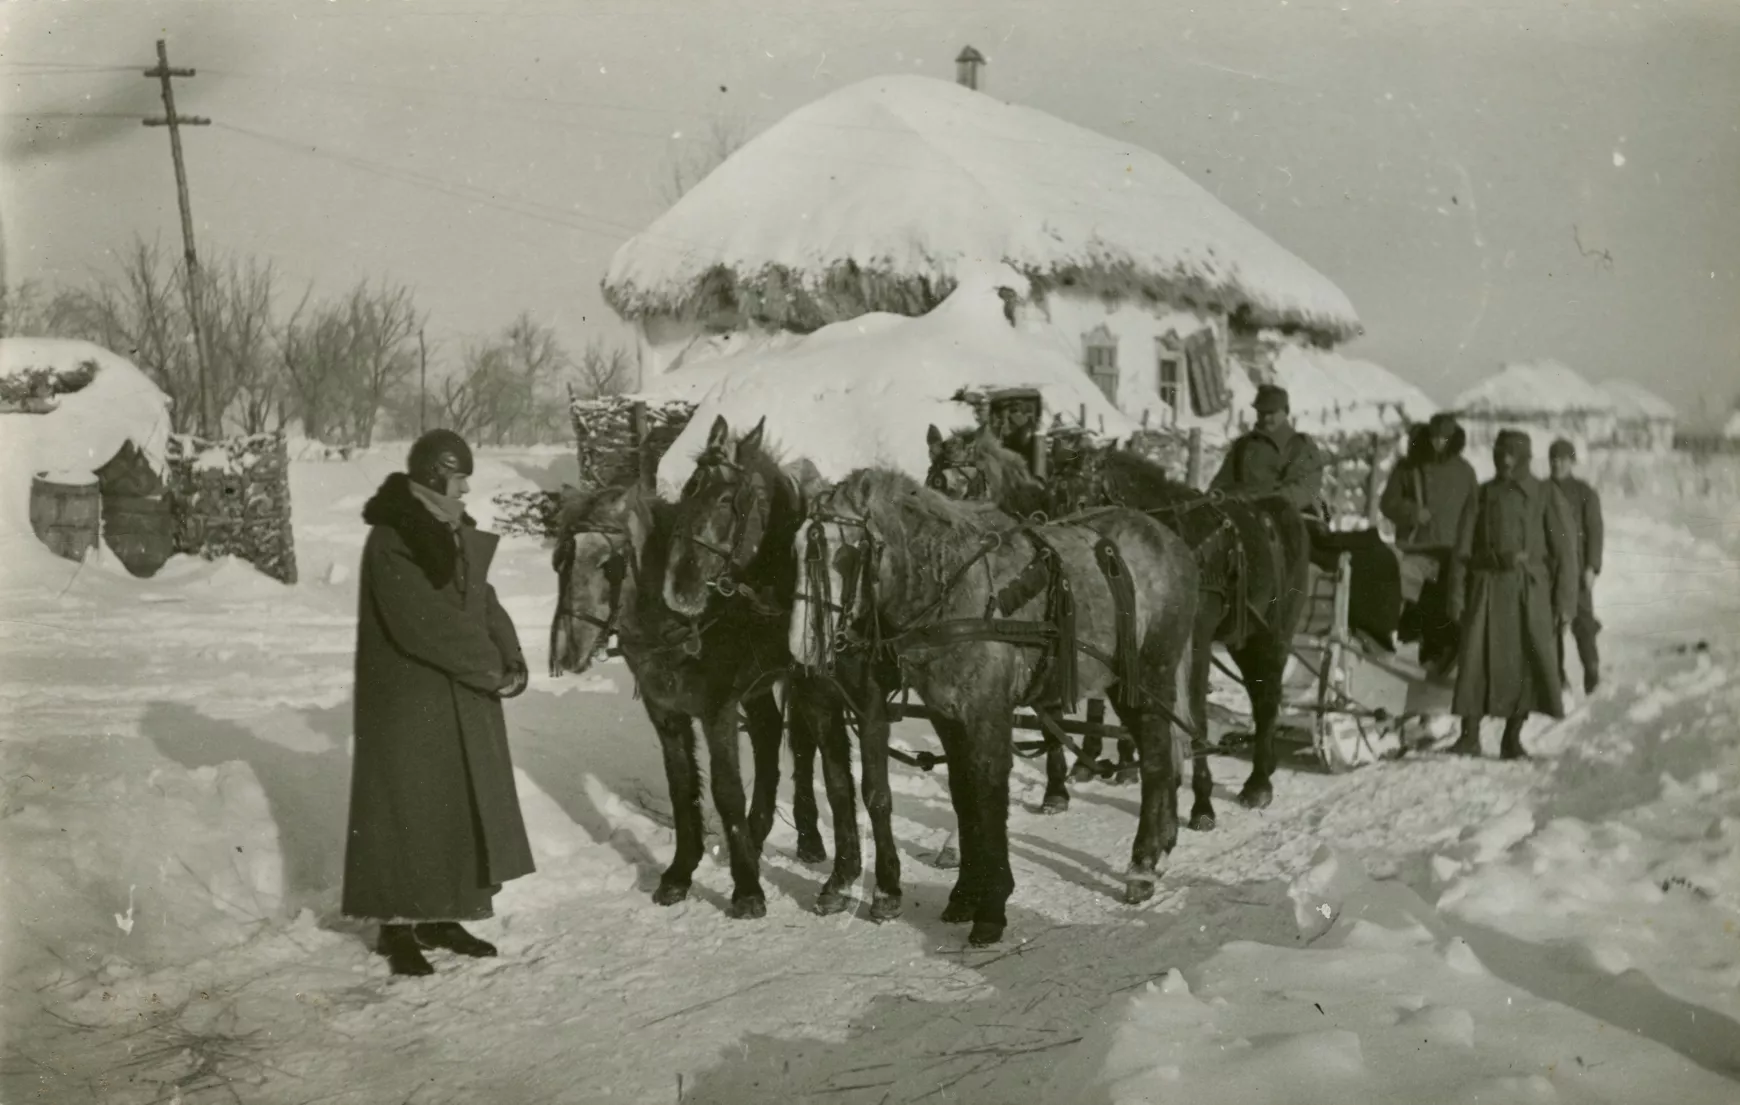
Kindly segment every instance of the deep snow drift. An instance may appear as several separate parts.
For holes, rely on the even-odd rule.
[[[557,681],[542,674],[553,591],[547,550],[531,539],[506,540],[493,576],[530,652],[533,687],[508,707],[520,794],[540,871],[507,887],[481,933],[503,947],[500,961],[438,959],[435,979],[397,983],[335,911],[348,789],[349,689],[361,504],[402,457],[398,447],[292,465],[302,585],[283,588],[240,564],[173,561],[153,581],[12,548],[0,570],[0,853],[6,1049],[0,1100],[435,1102],[1050,1101],[1574,1101],[1732,1101],[1740,960],[1740,777],[1733,735],[1740,726],[1740,569],[1708,540],[1658,516],[1665,505],[1609,499],[1609,564],[1598,589],[1609,683],[1563,722],[1531,725],[1532,766],[1416,757],[1332,777],[1286,755],[1271,810],[1246,812],[1230,801],[1248,765],[1214,756],[1221,828],[1182,836],[1158,898],[1134,910],[1117,899],[1134,821],[1133,790],[1083,784],[1068,815],[1039,816],[1040,770],[1018,763],[1009,826],[1017,884],[1006,945],[978,952],[938,916],[953,875],[928,865],[953,822],[944,779],[900,768],[894,780],[907,913],[891,924],[809,912],[825,871],[795,861],[788,780],[765,862],[768,919],[740,924],[722,915],[729,874],[716,859],[702,865],[691,902],[659,910],[647,894],[673,847],[658,747],[620,664]],[[572,480],[571,453],[481,453],[472,504],[487,521],[489,495]],[[1734,499],[1688,503],[1709,536],[1739,533]],[[901,725],[902,744],[935,747],[920,726]]]

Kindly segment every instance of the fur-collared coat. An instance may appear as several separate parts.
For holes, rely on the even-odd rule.
[[[514,626],[486,579],[499,537],[478,531],[468,516],[455,534],[415,498],[403,473],[390,476],[363,510],[370,529],[362,557],[355,676],[354,755],[342,908],[349,917],[380,921],[474,920],[492,915],[492,895],[506,881],[532,872],[533,862],[518,802],[499,689],[508,666],[524,662]]]
[[[1396,526],[1396,544],[1403,550],[1446,550],[1455,544],[1457,528],[1463,509],[1480,484],[1472,465],[1462,456],[1466,443],[1466,433],[1459,424],[1454,427],[1445,453],[1438,456],[1432,449],[1428,425],[1422,424],[1410,430],[1408,454],[1393,470],[1383,490],[1379,503],[1382,514]]]
[[[1451,613],[1461,610],[1461,650],[1452,710],[1460,717],[1518,717],[1533,713],[1564,716],[1557,655],[1557,623],[1569,619],[1578,607],[1579,570],[1573,524],[1563,500],[1550,483],[1526,475],[1516,479],[1495,478],[1481,485],[1461,513],[1449,574]]]

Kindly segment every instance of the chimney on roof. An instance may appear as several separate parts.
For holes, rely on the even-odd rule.
[[[957,71],[957,83],[969,89],[979,90],[979,68],[987,62],[980,52],[969,45],[964,47],[960,54],[956,59]]]

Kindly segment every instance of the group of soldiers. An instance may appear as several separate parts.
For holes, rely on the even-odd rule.
[[[1528,434],[1506,429],[1492,446],[1496,476],[1482,485],[1462,453],[1467,436],[1453,415],[1442,413],[1413,431],[1406,454],[1391,474],[1381,496],[1380,511],[1396,528],[1402,571],[1402,639],[1419,641],[1420,663],[1436,678],[1455,672],[1454,712],[1462,721],[1453,753],[1480,756],[1480,725],[1486,717],[1505,719],[1500,755],[1505,759],[1527,759],[1520,733],[1531,712],[1563,718],[1567,629],[1574,640],[1582,671],[1584,695],[1592,694],[1601,682],[1593,590],[1602,567],[1603,527],[1600,497],[1593,487],[1573,475],[1578,455],[1571,441],[1555,440],[1549,449],[1550,479],[1539,479],[1531,473],[1532,444]],[[1255,396],[1256,427],[1235,441],[1210,486],[1221,491],[1284,495],[1306,515],[1322,516],[1321,496],[1326,457],[1309,435],[1292,427],[1287,390],[1265,384]]]

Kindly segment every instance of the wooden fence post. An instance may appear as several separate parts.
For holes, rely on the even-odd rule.
[[[1187,444],[1187,463],[1186,482],[1193,488],[1200,490],[1204,487],[1203,471],[1203,451],[1202,432],[1200,427],[1193,427],[1188,431]]]
[[[648,432],[647,425],[647,409],[644,401],[634,401],[630,408],[630,429],[636,460],[636,472],[639,483],[644,489],[652,490],[655,482],[649,471],[648,457],[645,446]]]

